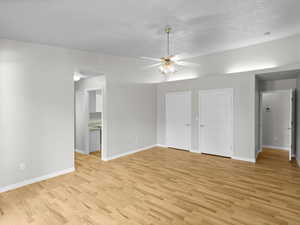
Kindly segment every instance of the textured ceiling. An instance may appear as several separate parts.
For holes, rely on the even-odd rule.
[[[91,0],[0,0],[0,38],[19,40],[93,51],[114,55],[119,55],[136,57],[141,56],[161,56],[165,54],[163,28],[168,24],[172,25],[175,31],[172,37],[172,53],[188,53],[192,55],[200,55],[259,43],[291,35],[300,32],[300,0],[294,0],[111,0],[107,1]],[[269,36],[264,35],[265,32],[272,32]]]

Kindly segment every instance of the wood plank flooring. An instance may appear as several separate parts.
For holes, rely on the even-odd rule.
[[[31,185],[12,191],[0,194],[0,225],[124,225],[238,225],[300,225],[300,170],[295,164],[283,159],[287,153],[266,149],[260,155],[256,164],[212,156],[160,148],[154,148],[139,153],[107,162],[102,162],[95,156],[76,154],[76,172]]]
[[[90,155],[94,156],[98,159],[101,159],[101,151],[94,151],[96,152],[91,152]]]

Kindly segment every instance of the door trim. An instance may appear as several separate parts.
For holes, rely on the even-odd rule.
[[[201,151],[201,147],[200,143],[201,137],[200,138],[201,133],[199,127],[200,129],[200,120],[201,116],[200,103],[200,96],[204,94],[224,93],[228,94],[230,98],[230,119],[231,121],[229,126],[230,133],[231,149],[230,153],[228,157],[232,158],[234,156],[234,152],[235,146],[234,148],[235,143],[234,136],[234,89],[232,88],[227,88],[223,89],[216,89],[204,90],[200,90],[198,93],[198,137],[198,153],[202,153]]]
[[[296,146],[296,135],[295,137],[296,131],[296,123],[295,125],[296,117],[296,96],[296,90],[294,89],[290,89],[290,122],[289,120],[290,126],[290,143],[289,158],[290,162],[294,156],[295,158]]]
[[[168,145],[167,136],[167,99],[167,95],[175,93],[187,93],[189,95],[190,107],[190,122],[189,120],[190,126],[190,137],[188,141],[188,149],[181,149],[183,150],[190,151],[191,153],[192,149],[192,91],[189,90],[185,91],[179,91],[169,92],[165,93],[165,139],[166,147],[169,148],[176,148]]]

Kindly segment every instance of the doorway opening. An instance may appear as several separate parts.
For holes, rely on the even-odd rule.
[[[283,162],[291,162],[295,156],[296,152],[296,128],[297,110],[296,105],[297,97],[296,95],[299,84],[298,77],[300,75],[300,71],[294,70],[295,71],[290,71],[262,74],[257,75],[256,80],[256,102],[257,107],[256,114],[256,149],[257,161],[266,160],[275,160]]]
[[[75,156],[88,155],[92,157],[96,157],[98,159],[105,160],[106,153],[104,148],[105,144],[104,133],[104,106],[105,84],[105,77],[102,75],[97,75],[90,73],[84,73],[76,73],[74,77],[75,84],[74,85],[75,118],[74,123],[75,121]]]
[[[262,92],[260,97],[261,101],[261,148],[264,150],[278,150],[287,151],[286,153],[282,152],[282,156],[287,158],[291,160],[295,153],[294,148],[295,122],[295,118],[294,114],[295,110],[295,89],[286,89],[288,90],[283,90]]]

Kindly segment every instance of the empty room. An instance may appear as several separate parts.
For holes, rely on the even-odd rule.
[[[59,0],[0,0],[0,225],[300,225],[300,0],[201,0],[195,1],[173,0],[122,0],[101,1]]]

